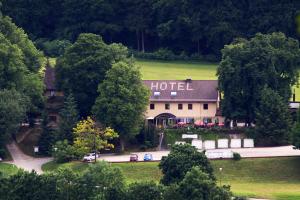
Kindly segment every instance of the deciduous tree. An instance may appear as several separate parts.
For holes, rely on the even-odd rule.
[[[178,183],[183,179],[187,172],[191,170],[195,166],[199,167],[201,170],[209,175],[210,179],[215,180],[213,173],[213,169],[209,161],[204,153],[198,152],[196,148],[188,144],[183,145],[174,145],[171,150],[168,156],[162,158],[161,163],[160,161],[159,168],[162,170],[163,176],[161,180],[162,184],[169,185],[174,183]]]
[[[127,54],[127,48],[118,44],[106,45],[102,39],[101,36],[93,34],[81,34],[73,45],[67,49],[64,55],[57,60],[57,85],[67,93],[70,92],[73,94],[79,110],[80,116],[85,117],[90,114],[91,108],[94,104],[97,96],[97,90],[98,84],[102,82],[105,77],[106,72],[111,68],[112,64],[126,58]]]
[[[88,118],[85,120],[79,121],[76,126],[73,130],[74,134],[74,146],[75,148],[84,149],[85,153],[99,151],[106,148],[114,148],[113,144],[108,142],[111,140],[118,137],[118,135],[114,130],[109,127],[108,127],[103,130],[99,127],[99,124],[95,124],[97,123],[90,117],[86,117]]]
[[[141,75],[138,68],[131,62],[128,63],[120,62],[113,65],[112,69],[107,72],[105,80],[99,85],[98,89],[99,95],[93,108],[93,112],[98,120],[102,123],[115,129],[120,135],[122,150],[124,149],[124,145],[123,141],[131,136],[138,133],[141,123],[145,119],[143,118],[149,99],[149,91],[144,85],[141,80]]]
[[[223,115],[229,119],[235,120],[240,119],[244,120],[249,125],[256,119],[256,115],[255,111],[260,102],[260,95],[265,85],[279,94],[285,103],[287,103],[291,95],[291,88],[298,80],[298,68],[300,61],[300,53],[298,40],[286,37],[283,33],[274,33],[272,34],[258,34],[253,38],[249,40],[243,39],[237,40],[231,44],[224,47],[222,51],[222,60],[217,72],[219,83],[219,89],[223,94],[222,107]]]

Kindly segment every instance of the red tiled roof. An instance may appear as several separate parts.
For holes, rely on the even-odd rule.
[[[143,80],[144,84],[151,90],[151,94],[150,101],[178,101],[185,102],[183,101],[196,102],[214,102],[218,101],[218,93],[217,89],[218,83],[216,80],[163,80]],[[160,94],[156,96],[153,94],[156,92],[160,92]],[[174,92],[172,97],[171,92]]]

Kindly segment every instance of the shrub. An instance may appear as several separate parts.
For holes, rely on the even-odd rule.
[[[73,146],[69,145],[67,140],[63,140],[65,141],[60,141],[56,142],[54,146],[53,145],[53,149],[52,156],[54,157],[54,161],[58,163],[62,163],[70,161],[76,158],[75,151]]]
[[[233,160],[237,161],[241,160],[241,155],[238,153],[234,152],[233,155]]]
[[[162,192],[163,188],[159,185],[153,182],[142,182],[140,183],[136,183],[129,185],[129,188],[127,194],[127,199],[134,200],[161,200],[162,198]]]

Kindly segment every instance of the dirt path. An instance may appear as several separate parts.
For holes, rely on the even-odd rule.
[[[9,162],[17,166],[18,167],[23,169],[27,171],[31,171],[34,170],[39,174],[43,173],[41,169],[41,166],[46,163],[52,160],[52,158],[35,158],[27,155],[22,152],[16,144],[17,143],[13,142],[7,145],[7,148],[10,153],[12,157],[13,161]]]

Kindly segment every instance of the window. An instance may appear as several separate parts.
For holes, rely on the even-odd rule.
[[[165,104],[165,109],[168,110],[170,109],[170,104]]]
[[[49,116],[49,121],[57,122],[55,121],[57,120],[56,116]]]
[[[182,104],[178,104],[178,110],[182,110],[183,109],[183,105]]]
[[[150,104],[150,110],[154,110],[155,108],[155,104]]]
[[[156,97],[160,96],[160,92],[156,91],[155,93],[154,91],[154,96]]]
[[[188,109],[191,110],[193,109],[193,104],[188,104]]]
[[[177,92],[175,91],[176,92],[171,92],[171,97],[173,97],[177,96]]]
[[[203,108],[204,110],[208,110],[208,104],[203,104]]]

